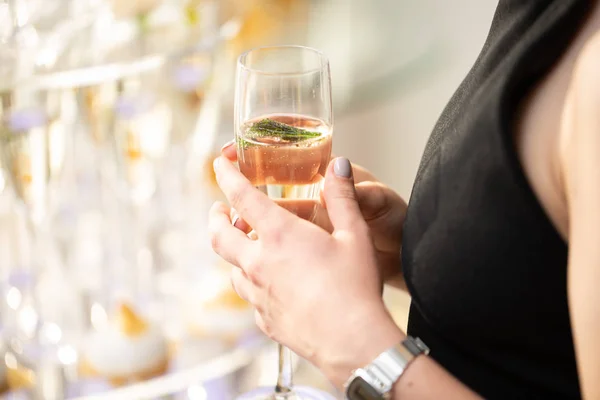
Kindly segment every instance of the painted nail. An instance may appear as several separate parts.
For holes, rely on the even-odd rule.
[[[235,214],[231,221],[232,226],[236,227],[236,224],[240,219],[239,215]]]
[[[213,169],[216,171],[218,168],[220,161],[220,157],[217,157],[213,162]]]
[[[337,158],[334,163],[334,172],[336,176],[346,178],[351,178],[352,176],[352,167],[350,161],[346,158]]]
[[[229,141],[222,146],[221,151],[222,151],[231,146],[235,143],[235,140],[231,140]]]

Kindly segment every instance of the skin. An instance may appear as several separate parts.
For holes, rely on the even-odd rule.
[[[600,202],[600,161],[598,157],[600,150],[600,117],[598,113],[600,106],[600,80],[597,72],[600,66],[600,35],[596,35],[593,41],[584,51],[584,55],[577,66],[577,70],[569,95],[570,101],[565,114],[565,127],[562,137],[563,143],[561,164],[563,168],[569,224],[569,255],[568,286],[571,315],[580,379],[586,399],[600,399],[600,340],[600,294],[596,286],[600,279],[600,249],[597,242],[600,232],[600,211],[597,206]]]
[[[269,336],[287,346],[320,368],[333,383],[340,387],[355,369],[367,364],[383,351],[403,339],[405,335],[393,322],[381,299],[381,288],[384,280],[392,278],[401,281],[401,274],[390,274],[390,265],[399,266],[401,226],[404,219],[405,205],[401,198],[368,174],[363,182],[362,168],[354,167],[356,179],[336,176],[330,164],[326,177],[323,198],[328,218],[319,219],[317,225],[302,220],[277,206],[262,193],[254,189],[232,164],[232,149],[226,147],[215,163],[216,178],[234,210],[219,202],[211,210],[210,221],[214,250],[237,267],[232,270],[232,284],[237,292],[256,307],[257,325]],[[600,5],[596,4],[592,13],[563,57],[524,101],[514,128],[516,149],[525,173],[538,199],[558,231],[569,244],[568,279],[569,302],[582,392],[585,399],[600,399],[600,292],[597,288],[600,277],[600,247],[597,239],[600,235],[600,79]],[[414,361],[394,386],[392,399],[472,399],[480,398],[430,358],[421,356]],[[258,236],[251,239],[244,232],[253,227]],[[399,239],[395,242],[384,242],[391,232]],[[231,218],[238,214],[242,221],[233,226]]]
[[[389,285],[403,290],[407,290],[401,271],[401,250],[402,228],[406,214],[407,204],[400,195],[377,179],[372,173],[363,167],[353,164],[353,174],[357,199],[363,218],[367,222],[376,251],[377,265],[385,283]],[[327,213],[325,200],[321,197],[321,205],[313,222],[331,233],[333,229]],[[223,156],[233,162],[237,162],[237,153],[233,140],[223,146],[221,151]],[[235,220],[235,226],[246,233],[251,231],[250,226],[232,209],[230,217]]]

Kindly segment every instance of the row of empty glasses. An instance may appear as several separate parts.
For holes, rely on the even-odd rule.
[[[235,351],[254,348],[253,312],[229,289],[226,266],[220,265],[210,250],[206,229],[206,214],[211,202],[220,196],[209,169],[224,90],[222,77],[214,71],[220,66],[225,33],[231,35],[235,20],[223,17],[222,2],[210,0],[137,1],[67,0],[53,2],[17,0],[0,3],[0,152],[2,169],[0,183],[0,254],[1,304],[0,390],[8,390],[13,398],[55,399],[82,396],[186,370],[219,355],[236,354],[238,362],[221,363],[222,368],[236,368],[248,360]],[[186,391],[182,398],[223,398],[235,386],[218,381]],[[203,377],[191,375],[199,383]]]

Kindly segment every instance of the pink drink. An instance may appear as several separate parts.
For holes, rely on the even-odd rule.
[[[311,220],[314,216],[322,183],[331,156],[332,140],[332,128],[319,120],[303,116],[287,114],[289,115],[270,115],[251,120],[242,126],[238,135],[238,159],[240,171],[257,187],[283,207],[305,219]]]

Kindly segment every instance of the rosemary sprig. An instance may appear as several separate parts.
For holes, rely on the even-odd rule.
[[[313,132],[298,128],[267,118],[255,123],[249,128],[248,133],[250,138],[269,137],[278,137],[287,141],[296,142],[312,138],[319,137],[321,134],[317,132]]]
[[[276,137],[288,142],[296,143],[308,139],[319,137],[322,133],[305,130],[295,127],[273,120],[269,118],[266,118],[251,125],[244,136],[249,139],[252,139],[264,137]],[[238,143],[242,148],[246,148],[252,144],[242,137],[238,137]]]
[[[252,143],[244,139],[243,137],[239,136],[237,138],[237,143],[239,147],[239,148],[246,149],[252,145]]]

